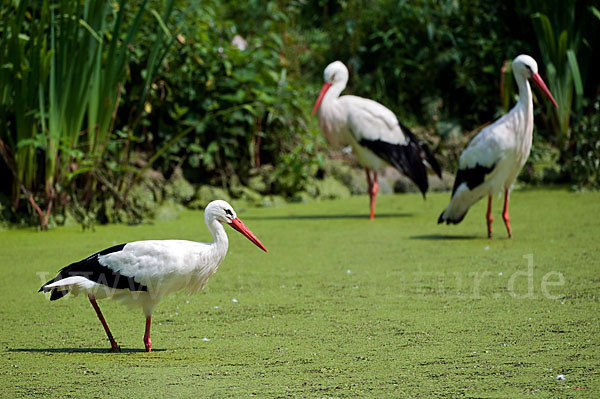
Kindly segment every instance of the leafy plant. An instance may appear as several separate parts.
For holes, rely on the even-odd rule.
[[[51,53],[45,33],[45,25],[33,23],[34,15],[42,19],[47,19],[49,15],[49,6],[45,4],[38,8],[28,9],[27,2],[21,2],[17,5],[9,8],[2,8],[0,50],[0,154],[13,176],[11,189],[13,203],[15,207],[19,204],[20,195],[25,196],[40,215],[42,224],[45,218],[33,195],[37,177],[41,171],[38,162],[38,148],[43,147],[45,143],[43,117],[40,119],[40,110],[44,108],[44,91],[49,77]]]
[[[600,189],[600,97],[594,101],[589,110],[575,125],[572,129],[572,143],[567,154],[567,158],[563,169],[570,175],[570,179],[576,188],[591,188]]]
[[[593,149],[596,141],[593,137],[593,127],[589,123],[595,120],[597,111],[590,107],[591,114],[583,115],[588,99],[596,95],[597,87],[593,84],[593,76],[589,74],[594,44],[598,42],[596,33],[600,25],[597,14],[598,10],[588,1],[548,1],[528,0],[526,4],[526,10],[533,12],[531,17],[538,42],[544,67],[546,71],[549,88],[558,103],[558,108],[548,106],[545,113],[549,117],[547,122],[551,135],[546,137],[554,142],[561,154],[560,158],[565,174],[578,186],[589,185],[596,186],[597,175],[593,167],[596,158],[587,151]],[[587,81],[592,77],[591,86]]]
[[[207,1],[191,12],[187,22],[187,35],[178,45],[178,51],[171,54],[164,60],[168,67],[163,70],[151,92],[151,114],[147,115],[147,125],[154,127],[152,144],[156,146],[161,142],[176,136],[177,131],[187,126],[197,127],[187,137],[171,147],[168,156],[162,159],[161,168],[166,174],[173,170],[173,165],[182,164],[187,178],[196,183],[210,183],[226,187],[240,183],[246,184],[250,178],[260,173],[261,166],[269,164],[282,171],[291,162],[290,153],[303,164],[287,170],[296,177],[290,179],[302,183],[316,152],[316,146],[306,145],[306,140],[311,141],[315,137],[307,123],[307,112],[310,96],[300,88],[292,72],[296,65],[286,57],[285,31],[288,27],[286,17],[275,2],[267,3],[262,26],[253,26],[252,31],[242,29],[249,25],[230,22],[240,17],[246,22],[251,14],[264,12],[262,6],[229,2],[221,8],[221,2]],[[282,186],[273,182],[268,186],[271,192],[288,192]],[[304,150],[312,151],[310,157]]]
[[[577,54],[581,41],[581,30],[577,27],[574,2],[552,2],[530,1],[534,9],[539,10],[531,16],[541,52],[543,63],[546,71],[549,88],[558,103],[558,108],[547,107],[550,118],[550,125],[559,146],[563,147],[569,138],[569,130],[571,114],[579,115],[582,107],[583,93],[583,83],[577,58]]]
[[[116,171],[116,162],[106,162],[105,154],[112,136],[121,95],[127,79],[126,68],[132,43],[140,27],[147,0],[137,5],[131,22],[127,20],[130,13],[125,0],[113,4],[102,0],[89,0],[82,2],[62,0],[54,4],[45,0],[38,5],[24,2],[2,11],[6,18],[0,43],[1,64],[0,78],[3,83],[0,118],[4,129],[0,137],[1,153],[13,176],[12,194],[16,207],[20,194],[26,195],[40,216],[40,225],[45,229],[53,204],[64,206],[70,197],[72,204],[77,207],[77,195],[88,203],[99,179],[114,195],[118,191],[105,175],[110,175],[105,169]],[[165,45],[162,32],[166,29],[163,19],[153,9],[157,22],[164,28],[155,36],[154,47],[147,71],[150,76],[156,69],[169,46]],[[126,159],[127,148],[112,146],[114,159]],[[167,19],[172,10],[173,1],[167,1],[163,18]],[[46,204],[45,212],[37,205],[40,201]],[[118,195],[119,200],[126,203],[124,195]]]

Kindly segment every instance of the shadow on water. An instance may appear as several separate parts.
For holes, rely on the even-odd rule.
[[[411,239],[428,240],[472,240],[484,238],[476,235],[453,235],[433,234],[428,235],[420,235],[408,237]]]
[[[243,220],[315,220],[338,219],[362,219],[369,220],[369,214],[323,214],[321,215],[293,215],[271,216],[245,216]],[[415,216],[411,213],[383,213],[381,214],[376,214],[374,219],[389,218],[402,218]]]
[[[33,353],[116,353],[114,354],[123,353],[145,353],[145,349],[137,348],[121,348],[120,352],[111,352],[109,348],[14,348],[12,349],[8,349],[7,352],[12,352],[16,353],[20,352]],[[166,349],[152,349],[152,352],[159,352],[166,351]]]

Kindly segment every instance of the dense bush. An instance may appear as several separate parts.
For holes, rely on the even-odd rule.
[[[187,18],[186,33],[175,50],[166,57],[162,71],[156,80],[147,103],[148,112],[144,122],[153,135],[151,142],[155,147],[174,136],[186,126],[193,126],[195,130],[170,148],[162,166],[166,172],[174,162],[183,164],[186,177],[194,183],[211,183],[226,186],[238,181],[246,185],[249,178],[258,173],[260,167],[267,164],[275,165],[268,191],[289,194],[299,189],[315,157],[315,130],[309,131],[306,120],[308,104],[306,92],[301,91],[298,80],[291,80],[286,62],[281,56],[283,44],[280,35],[240,36],[231,22],[217,13],[219,2],[203,2],[202,7],[191,11]],[[277,15],[270,14],[268,18],[277,19]]]
[[[566,150],[566,161],[564,165],[564,169],[573,184],[578,188],[583,188],[587,187],[591,188],[600,189],[600,97],[594,101],[589,110],[584,117],[579,120],[574,127],[571,136],[571,145]]]

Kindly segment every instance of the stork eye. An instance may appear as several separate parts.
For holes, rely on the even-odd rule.
[[[232,210],[228,209],[223,210],[225,211],[226,215],[230,216],[228,217],[233,217],[233,213]]]

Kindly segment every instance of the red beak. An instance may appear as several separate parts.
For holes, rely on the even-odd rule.
[[[332,85],[331,83],[324,83],[322,87],[318,97],[311,114],[314,115],[318,109],[327,91]]]
[[[559,107],[558,106],[555,100],[544,82],[539,74],[540,73],[537,73],[533,75],[532,74],[531,79],[542,91],[550,100],[557,109]]]
[[[259,240],[249,229],[239,218],[234,218],[229,225],[236,230],[241,233],[245,236],[258,247],[266,252],[268,252],[267,250]]]

